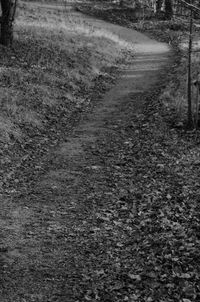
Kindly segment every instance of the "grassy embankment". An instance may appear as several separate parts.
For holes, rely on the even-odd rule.
[[[34,158],[35,153],[43,154],[54,138],[54,144],[60,135],[65,134],[77,119],[80,112],[90,101],[90,97],[99,76],[105,76],[111,66],[123,57],[123,51],[130,49],[132,45],[128,45],[116,35],[93,25],[92,21],[76,13],[64,10],[60,7],[55,8],[33,3],[20,2],[15,27],[15,38],[13,49],[0,48],[0,91],[1,95],[0,102],[0,146],[2,175],[1,180],[4,184],[11,180],[19,182],[14,173],[20,166],[26,166],[26,162],[30,163],[30,159]]]

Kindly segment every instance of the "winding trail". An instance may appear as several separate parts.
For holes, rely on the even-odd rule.
[[[134,177],[134,167],[130,173],[121,177],[123,161],[123,146],[130,144],[129,135],[124,129],[132,125],[133,115],[140,116],[143,112],[144,95],[158,83],[163,68],[169,63],[170,51],[166,44],[157,42],[138,32],[101,21],[93,20],[96,25],[118,34],[128,41],[135,41],[135,59],[121,66],[121,77],[110,91],[108,91],[92,111],[85,116],[70,136],[50,154],[48,171],[38,182],[32,190],[17,200],[5,200],[0,203],[1,225],[5,227],[5,219],[10,221],[2,240],[6,249],[1,249],[1,258],[4,264],[1,276],[0,296],[2,302],[12,301],[19,302],[39,301],[43,302],[98,301],[98,294],[95,289],[101,278],[108,278],[112,271],[115,260],[110,251],[114,246],[120,233],[108,235],[112,228],[109,224],[112,215],[113,203],[117,202],[126,192],[131,190],[132,186],[130,174]],[[134,215],[135,205],[132,201],[127,209]],[[5,217],[4,207],[10,207],[9,217]],[[99,301],[113,301],[105,297]]]

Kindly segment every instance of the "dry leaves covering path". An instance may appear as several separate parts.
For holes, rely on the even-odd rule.
[[[184,246],[187,231],[181,223],[183,212],[189,209],[182,205],[184,179],[181,184],[175,180],[176,161],[179,155],[178,145],[174,150],[173,144],[177,137],[162,122],[157,101],[159,84],[165,77],[165,68],[171,61],[171,53],[165,43],[159,43],[135,31],[100,21],[95,21],[113,32],[118,32],[129,41],[135,41],[135,58],[121,66],[121,77],[111,90],[107,92],[91,112],[84,116],[82,120],[69,137],[49,154],[47,171],[28,191],[12,199],[4,198],[0,204],[0,221],[3,231],[1,235],[2,243],[0,253],[1,267],[0,294],[2,302],[13,301],[67,302],[100,301],[104,302],[125,301],[165,302],[170,301],[198,301],[198,276],[194,269],[190,253],[193,248],[193,241],[190,245]],[[190,215],[197,209],[193,206]]]

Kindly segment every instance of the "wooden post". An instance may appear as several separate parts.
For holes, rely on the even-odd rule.
[[[192,109],[192,103],[191,86],[191,62],[192,46],[192,42],[193,24],[193,12],[191,9],[190,18],[190,26],[189,37],[188,54],[188,75],[187,88],[187,92],[188,110],[188,128],[192,128],[193,126]]]

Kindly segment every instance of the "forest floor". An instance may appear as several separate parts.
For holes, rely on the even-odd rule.
[[[173,127],[171,121],[175,111],[163,106],[160,97],[167,84],[178,77],[176,61],[179,61],[176,53],[167,44],[155,41],[137,31],[95,19],[89,18],[87,22],[91,22],[95,31],[100,28],[116,41],[120,46],[125,40],[128,46],[124,60],[116,54],[118,61],[113,73],[102,74],[95,81],[89,104],[85,103],[80,112],[75,111],[73,118],[66,123],[59,111],[50,116],[50,133],[41,132],[46,140],[46,150],[35,156],[32,150],[26,165],[21,165],[2,186],[1,203],[1,237],[0,258],[1,262],[0,293],[2,302],[81,302],[86,301],[119,302],[123,301],[154,302],[191,302],[200,300],[200,256],[199,174],[200,166],[198,133],[186,132],[181,128]],[[28,155],[32,145],[27,144],[25,150]],[[130,47],[133,43],[134,57],[130,53]]]

